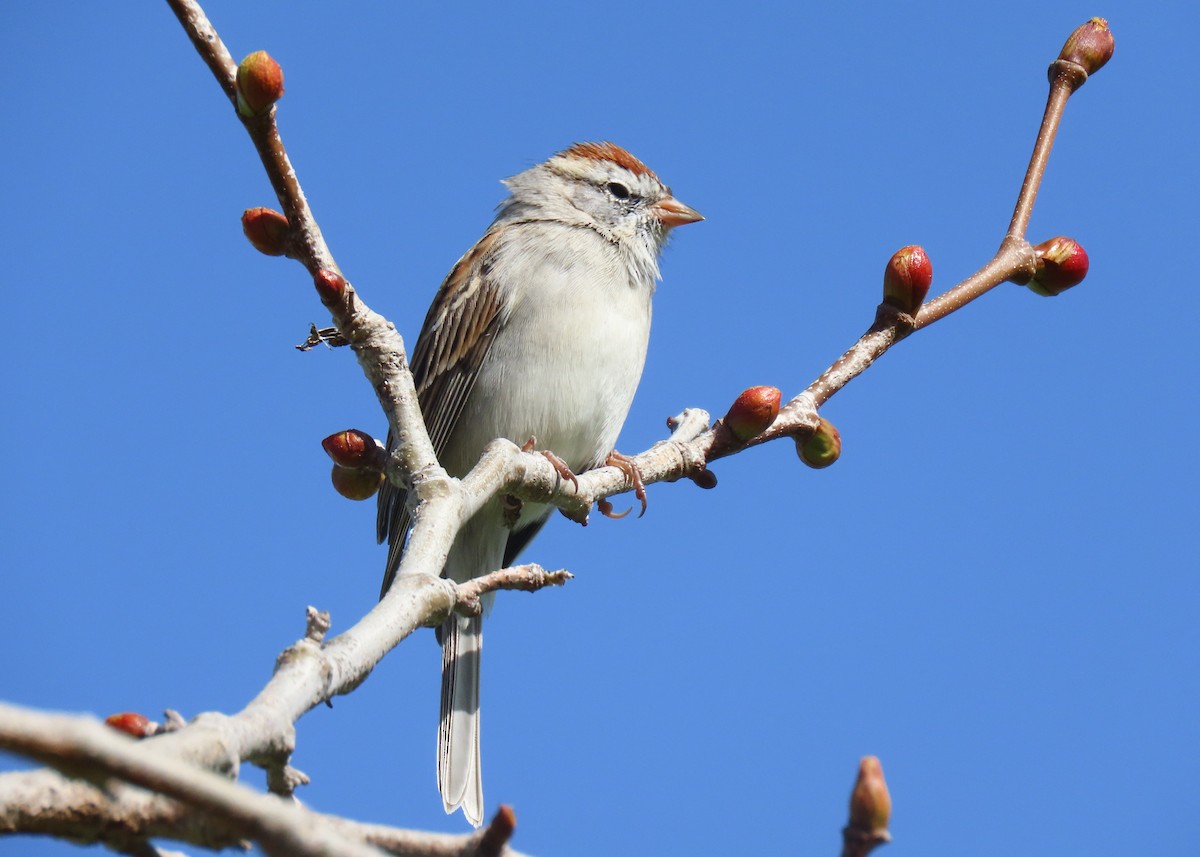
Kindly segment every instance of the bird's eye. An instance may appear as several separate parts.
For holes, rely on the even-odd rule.
[[[609,182],[606,187],[609,193],[614,197],[621,200],[628,199],[631,193],[627,186],[618,182]]]

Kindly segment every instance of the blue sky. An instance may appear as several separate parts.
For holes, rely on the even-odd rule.
[[[367,300],[413,340],[440,277],[487,225],[505,178],[577,140],[614,139],[641,157],[709,220],[679,232],[665,258],[647,370],[619,448],[635,453],[664,436],[664,418],[690,405],[721,414],[743,387],[772,383],[794,396],[870,324],[885,260],[905,243],[927,247],[939,292],[984,263],[1003,236],[1045,100],[1045,69],[1072,28],[1094,14],[1110,18],[1117,54],[1072,100],[1032,222],[1030,239],[1070,234],[1091,254],[1089,280],[1055,300],[1009,285],[905,342],[824,408],[844,437],[843,459],[827,471],[808,471],[784,442],[717,464],[718,489],[654,485],[644,519],[551,524],[525,557],[578,575],[564,591],[501,595],[489,623],[483,701],[485,799],[516,806],[518,849],[538,854],[835,853],[858,757],[880,755],[894,800],[891,854],[1179,853],[1194,843],[1188,815],[1200,753],[1195,326],[1197,142],[1196,4],[1164,3],[856,4],[336,4],[209,1],[207,10],[235,56],[267,48],[286,69],[280,121],[288,148],[336,258]],[[276,653],[302,634],[305,605],[328,609],[341,630],[374,603],[385,554],[372,540],[374,508],[333,494],[320,438],[345,426],[384,432],[380,412],[349,351],[296,353],[310,323],[327,320],[300,266],[256,254],[240,235],[242,209],[275,203],[247,138],[165,4],[3,5],[1,234],[5,235],[8,318],[0,441],[9,454],[0,518],[0,598],[6,621],[0,697],[27,705],[81,712],[238,710],[267,679]],[[378,822],[459,832],[466,825],[443,815],[433,776],[440,654],[427,632],[398,648],[357,692],[301,719],[295,765],[314,778],[301,797],[314,808]],[[0,840],[0,853],[75,854],[63,843]]]

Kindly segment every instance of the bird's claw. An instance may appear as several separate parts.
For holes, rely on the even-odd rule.
[[[578,492],[579,487],[578,478],[565,461],[550,450],[543,450],[539,453],[547,459],[554,468],[559,478],[567,480],[571,482],[575,491]]]
[[[606,498],[602,498],[597,501],[597,509],[603,515],[611,519],[621,519],[625,517],[632,511],[632,507],[620,513],[613,512],[613,506]]]

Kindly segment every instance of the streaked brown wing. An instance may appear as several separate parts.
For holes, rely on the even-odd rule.
[[[475,382],[501,320],[501,303],[499,295],[487,276],[491,253],[502,229],[494,227],[456,263],[441,286],[428,313],[414,350],[411,362],[419,403],[435,452],[440,459]],[[377,540],[390,542],[382,594],[387,592],[399,563],[409,522],[405,492],[386,482],[378,493]],[[389,431],[388,450],[392,449],[393,439]]]

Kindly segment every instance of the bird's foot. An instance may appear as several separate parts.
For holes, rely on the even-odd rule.
[[[614,466],[621,470],[630,486],[634,489],[635,497],[640,501],[641,507],[638,518],[644,515],[648,506],[646,490],[641,474],[633,459],[614,450],[605,460],[605,465]],[[611,503],[603,499],[597,502],[598,510],[607,517],[617,519],[627,516],[632,509],[620,513],[613,513]]]
[[[550,450],[536,450],[536,437],[531,436],[521,447],[522,452],[537,452],[545,458],[552,466],[560,479],[570,481],[577,492],[579,485],[577,476],[563,459]]]

